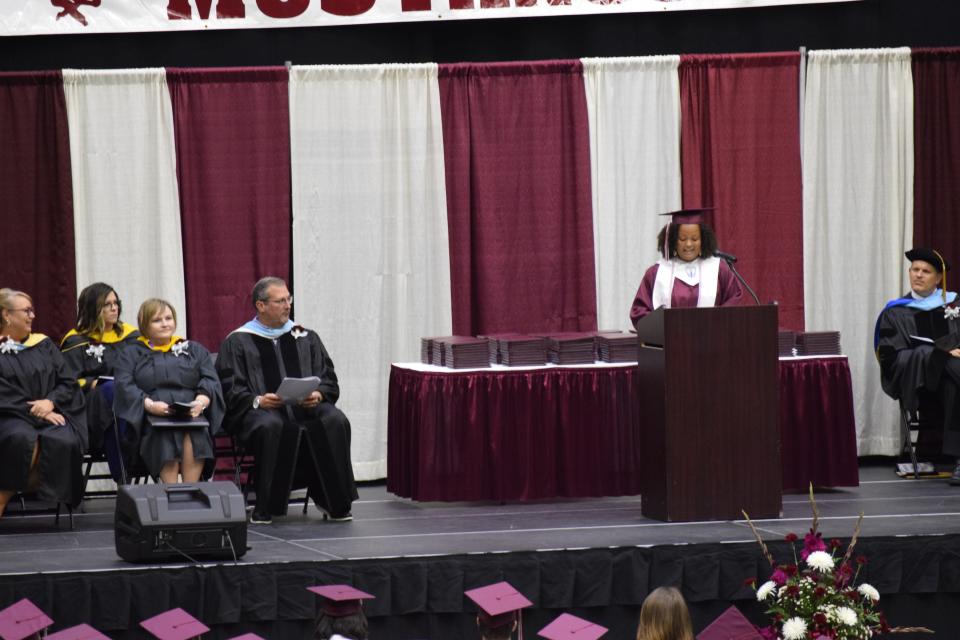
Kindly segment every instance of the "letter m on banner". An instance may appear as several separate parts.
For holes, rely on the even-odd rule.
[[[216,0],[216,15],[218,19],[245,18],[245,11],[244,0]],[[192,19],[192,13],[191,0],[169,0],[167,10],[168,20]],[[213,0],[194,0],[199,17],[204,20],[209,18]]]

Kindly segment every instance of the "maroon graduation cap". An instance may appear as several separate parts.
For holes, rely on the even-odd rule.
[[[699,634],[697,636],[697,640],[763,640],[763,638],[753,625],[743,615],[735,606],[731,606]]]
[[[514,620],[518,621],[520,640],[522,640],[522,619],[519,612],[523,609],[532,606],[532,602],[508,583],[504,581],[466,591],[465,595],[473,601],[479,608],[478,617],[488,625],[494,627],[506,624]]]
[[[45,640],[110,640],[109,637],[87,624],[81,624],[76,626],[68,628],[46,636]]]
[[[143,621],[139,624],[159,640],[188,640],[199,636],[208,631],[208,627],[181,608],[175,608]]]
[[[54,621],[28,599],[25,598],[0,611],[0,639],[5,640],[21,640],[52,625]]]
[[[712,226],[712,222],[714,207],[700,207],[698,208],[688,208],[660,214],[662,216],[670,216],[669,224],[707,224]]]
[[[342,617],[359,613],[362,609],[363,600],[376,598],[375,596],[357,589],[349,585],[337,584],[339,585],[325,585],[308,587],[308,590],[322,597],[322,610],[331,617]]]
[[[265,640],[260,636],[254,633],[247,633],[242,635],[233,637],[227,640]]]
[[[563,613],[540,631],[538,635],[549,640],[597,640],[607,632],[607,628],[570,614]]]

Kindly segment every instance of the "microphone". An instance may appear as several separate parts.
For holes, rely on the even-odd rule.
[[[729,263],[737,263],[737,257],[729,253],[717,250],[715,253],[716,256],[721,258],[725,260]]]

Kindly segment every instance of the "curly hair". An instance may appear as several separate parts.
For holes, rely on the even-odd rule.
[[[316,620],[313,640],[327,640],[336,634],[354,640],[368,640],[368,623],[363,611],[350,615],[337,617],[331,616],[321,611]]]
[[[657,239],[657,248],[660,255],[668,255],[671,259],[677,255],[676,247],[679,234],[680,224],[670,224],[663,227],[659,233]],[[700,257],[714,257],[718,248],[718,243],[715,235],[711,227],[704,223],[699,223],[701,235],[701,252]],[[665,252],[665,241],[670,248],[669,253]],[[669,225],[669,234],[667,234],[667,229]],[[670,236],[665,238],[666,234]]]

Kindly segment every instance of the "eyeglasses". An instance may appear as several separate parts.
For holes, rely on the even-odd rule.
[[[293,305],[293,296],[289,296],[291,297],[276,299],[269,300],[267,301],[274,304],[283,305],[288,304]]]
[[[28,307],[26,308],[18,309],[14,309],[10,310],[11,312],[16,311],[23,312],[28,316],[36,316],[35,311],[33,307]]]
[[[114,302],[104,302],[103,305],[104,308],[120,308],[121,304],[122,303],[118,300]]]

